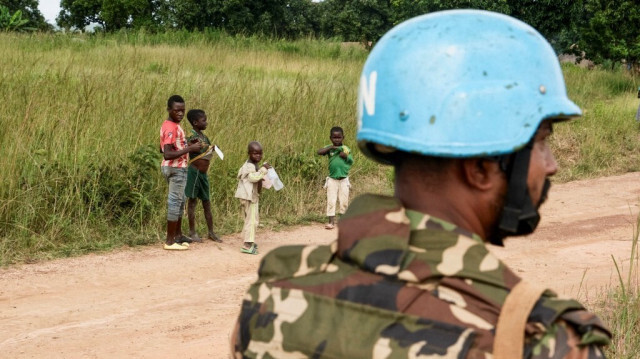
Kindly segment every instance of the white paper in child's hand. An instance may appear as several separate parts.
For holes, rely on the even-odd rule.
[[[224,159],[224,155],[223,153],[217,145],[213,147],[215,148],[214,149],[219,158],[222,160]]]

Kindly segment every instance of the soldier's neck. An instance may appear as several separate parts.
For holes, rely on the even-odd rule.
[[[483,222],[485,216],[481,215],[477,199],[472,197],[464,188],[455,188],[455,186],[443,186],[436,188],[428,189],[418,185],[419,181],[402,181],[396,180],[395,197],[402,203],[405,208],[425,213],[451,223],[459,227],[476,234],[485,239],[487,230]]]

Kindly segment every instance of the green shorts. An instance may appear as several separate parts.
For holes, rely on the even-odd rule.
[[[185,189],[185,193],[186,197],[191,198],[198,198],[204,201],[210,201],[210,192],[208,176],[206,173],[202,173],[193,167],[189,165],[187,173],[187,179]]]

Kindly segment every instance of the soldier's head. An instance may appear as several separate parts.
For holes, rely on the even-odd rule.
[[[358,145],[366,155],[380,162],[394,165],[396,172],[396,194],[400,186],[419,183],[417,188],[449,196],[452,201],[463,199],[482,224],[485,238],[495,244],[502,244],[503,237],[531,233],[539,221],[538,208],[546,196],[550,177],[557,171],[557,165],[547,143],[554,122],[580,116],[580,110],[567,96],[563,77],[556,55],[548,43],[535,29],[520,21],[505,15],[477,10],[453,10],[428,14],[411,19],[390,30],[379,42],[368,57],[361,76],[358,106]]]

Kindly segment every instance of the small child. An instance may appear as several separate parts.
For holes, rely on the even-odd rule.
[[[237,177],[238,184],[235,197],[240,199],[243,206],[244,219],[243,234],[244,242],[240,252],[250,254],[258,254],[258,247],[255,241],[255,235],[259,220],[259,197],[262,187],[262,181],[271,166],[264,162],[260,168],[258,164],[262,160],[263,150],[259,142],[252,141],[248,145],[248,159],[239,170]]]
[[[350,149],[345,145],[343,145],[344,133],[342,127],[333,127],[330,131],[330,139],[333,144],[317,150],[317,154],[322,156],[327,155],[329,160],[329,175],[326,179],[325,186],[327,190],[327,209],[328,223],[324,227],[330,230],[334,228],[335,224],[335,219],[336,203],[338,199],[340,203],[339,213],[344,214],[347,208],[350,184],[348,176],[353,160]]]
[[[185,189],[185,194],[188,199],[188,216],[190,236],[194,242],[200,242],[202,241],[196,232],[195,227],[195,208],[199,198],[202,202],[203,210],[208,229],[208,238],[216,242],[223,242],[213,230],[213,225],[210,201],[210,187],[207,173],[212,159],[214,146],[212,146],[210,140],[202,131],[207,128],[207,117],[204,111],[199,109],[193,109],[187,112],[187,118],[193,128],[191,135],[188,139],[189,143],[197,140],[202,146],[197,150],[189,153],[189,165],[187,171],[187,177]]]

